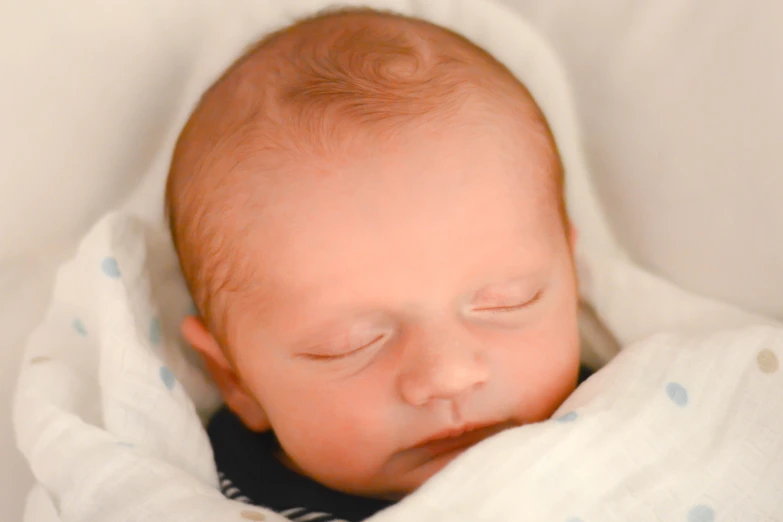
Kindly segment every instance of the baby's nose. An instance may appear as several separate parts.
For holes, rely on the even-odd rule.
[[[422,406],[435,399],[451,400],[469,393],[486,382],[489,376],[488,366],[480,350],[465,343],[456,343],[452,342],[437,346],[422,347],[411,354],[408,367],[400,374],[399,389],[404,400],[414,406]]]

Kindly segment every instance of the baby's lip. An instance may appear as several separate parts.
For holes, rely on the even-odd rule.
[[[494,422],[492,423],[473,424],[446,430],[437,433],[418,444],[413,448],[425,451],[433,457],[466,449],[491,436],[512,426],[511,423],[502,423]]]

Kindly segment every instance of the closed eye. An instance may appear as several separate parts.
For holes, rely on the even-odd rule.
[[[332,361],[350,358],[351,357],[357,355],[365,350],[382,341],[386,336],[386,334],[380,334],[374,338],[369,342],[364,344],[359,347],[344,352],[333,354],[327,354],[307,353],[300,355],[305,359],[317,361]]]
[[[543,292],[539,290],[531,299],[515,304],[495,306],[483,306],[478,308],[474,308],[473,311],[476,312],[504,313],[513,312],[528,308],[540,300]]]

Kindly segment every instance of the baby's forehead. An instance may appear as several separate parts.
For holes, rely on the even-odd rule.
[[[414,231],[423,223],[450,216],[455,225],[468,227],[472,224],[463,220],[484,221],[525,220],[528,214],[555,214],[547,211],[557,207],[557,194],[551,181],[555,176],[550,158],[556,153],[546,147],[545,141],[521,135],[514,140],[513,131],[499,126],[469,125],[454,127],[437,123],[428,127],[412,128],[387,142],[361,142],[336,157],[322,157],[315,161],[288,163],[284,169],[268,176],[248,176],[243,184],[234,190],[232,206],[247,225],[223,233],[240,243],[244,240],[264,243],[258,256],[271,260],[278,257],[269,251],[297,241],[303,249],[298,254],[311,257],[317,250],[331,248],[329,237],[355,235],[343,239],[347,248],[363,239],[352,226],[357,222],[366,221],[374,231],[364,238],[370,241],[375,233],[384,235],[383,227]],[[513,205],[506,204],[513,193]],[[516,211],[508,206],[520,207]]]
[[[219,197],[223,200],[222,211],[213,213],[215,232],[233,247],[223,251],[230,264],[237,264],[235,274],[243,284],[264,281],[269,263],[278,263],[278,252],[296,239],[298,255],[312,258],[332,238],[345,235],[355,221],[366,220],[381,223],[399,223],[414,229],[418,223],[430,221],[429,213],[443,215],[442,202],[456,196],[459,208],[455,218],[468,217],[474,221],[515,219],[513,215],[498,215],[501,200],[513,192],[517,207],[533,211],[540,206],[557,207],[551,157],[556,153],[547,147],[545,140],[523,135],[497,125],[465,125],[458,128],[435,122],[428,125],[412,126],[389,141],[366,140],[344,148],[344,154],[301,161],[289,161],[273,172],[245,176]],[[347,248],[364,239],[358,234],[342,242]],[[487,209],[470,213],[479,207]]]

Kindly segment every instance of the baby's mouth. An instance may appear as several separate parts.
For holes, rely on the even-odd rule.
[[[511,423],[492,423],[494,424],[474,425],[440,432],[418,444],[413,448],[426,452],[430,458],[440,457],[449,454],[460,452],[478,443],[487,438],[513,426]]]

